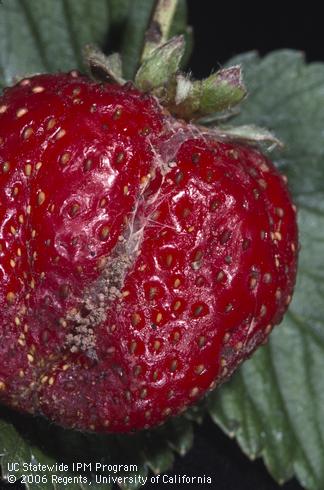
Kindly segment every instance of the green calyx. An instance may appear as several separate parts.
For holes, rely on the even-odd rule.
[[[171,112],[185,119],[197,119],[213,113],[227,111],[242,101],[246,94],[246,90],[242,78],[241,66],[234,66],[229,68],[220,70],[203,80],[193,81],[181,74],[176,77],[175,94],[172,104]]]
[[[180,69],[186,50],[184,35],[170,37],[171,26],[178,6],[178,0],[157,0],[151,16],[150,24],[147,30],[141,56],[141,61],[134,78],[134,85],[144,93],[149,93],[157,97],[161,104],[168,109],[171,114],[188,121],[195,120],[220,112],[228,112],[245,97],[246,91],[242,78],[241,66],[236,66],[220,70],[203,80],[194,81],[189,76],[182,73]],[[93,46],[87,46],[84,52],[86,61],[93,76],[102,80],[123,85],[126,81],[123,76],[121,55],[115,53],[107,57]]]
[[[241,67],[237,65],[226,69],[222,69],[203,80],[192,81],[189,76],[180,73],[180,66],[185,50],[184,36],[176,36],[148,52],[148,56],[144,58],[135,75],[134,83],[137,88],[144,92],[148,92],[157,97],[162,105],[166,107],[172,114],[186,120],[194,120],[214,113],[227,111],[242,101],[246,94],[246,90],[242,78]],[[84,51],[86,60],[93,75],[106,81],[121,84],[126,82],[122,75],[122,67],[120,55],[116,53],[106,57],[96,48],[88,45]]]
[[[119,53],[114,53],[108,56],[104,55],[96,46],[90,45],[86,45],[83,50],[83,54],[87,64],[94,78],[112,83],[116,83],[122,85],[127,82],[125,81],[122,75],[122,62],[121,57]]]
[[[135,76],[135,85],[141,90],[145,92],[156,92],[157,96],[163,89],[170,90],[170,86],[174,84],[174,79],[178,71],[185,49],[184,40],[183,36],[178,36],[172,38],[161,46],[155,49],[150,53],[149,57],[144,59]]]
[[[171,26],[178,6],[178,0],[156,0],[151,16],[140,58],[141,60],[134,77],[133,84],[144,93],[149,93],[157,98],[161,104],[174,116],[187,121],[192,121],[202,125],[213,125],[212,131],[220,139],[242,141],[252,144],[266,144],[270,149],[281,144],[279,140],[267,130],[253,126],[230,127],[218,126],[225,120],[231,117],[239,112],[239,104],[245,97],[247,93],[243,80],[241,66],[237,65],[219,70],[203,80],[194,80],[188,75],[181,72],[181,68],[186,50],[184,35],[170,37]],[[117,53],[106,56],[94,46],[86,46],[84,53],[86,61],[93,76],[109,83],[116,83],[123,86],[127,81],[123,74],[121,55]]]

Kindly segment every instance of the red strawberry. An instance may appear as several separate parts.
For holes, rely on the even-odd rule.
[[[152,426],[181,411],[223,380],[267,338],[274,325],[280,322],[290,300],[295,280],[298,242],[295,213],[284,179],[260,151],[247,145],[219,141],[214,133],[173,119],[151,95],[144,95],[131,86],[100,85],[74,72],[68,75],[41,75],[26,79],[6,91],[0,101],[1,229],[0,324],[0,400],[5,404],[27,412],[42,414],[64,426],[97,431],[126,431]]]

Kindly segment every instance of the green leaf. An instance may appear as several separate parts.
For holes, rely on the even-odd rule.
[[[65,488],[69,490],[80,490],[83,486],[76,483],[72,483],[66,488],[63,481],[56,484],[57,480],[62,477],[73,479],[73,474],[69,471],[50,471],[48,468],[43,471],[34,471],[26,470],[23,465],[36,465],[40,464],[49,467],[53,467],[56,463],[60,461],[60,458],[56,459],[50,456],[39,447],[40,441],[37,437],[36,446],[28,436],[24,437],[12,424],[0,419],[0,437],[1,459],[1,471],[3,479],[7,479],[9,475],[13,475],[18,479],[24,476],[29,475],[33,476],[29,480],[27,486],[28,490],[59,490]],[[17,465],[17,471],[11,470],[11,465]],[[38,426],[34,426],[37,432]]]
[[[111,25],[117,29],[123,29],[124,25],[127,20],[130,4],[131,6],[131,0],[109,0],[109,4],[110,20]]]
[[[301,53],[288,50],[273,53],[262,59],[255,53],[249,53],[231,60],[231,64],[242,64],[250,97],[242,104],[242,112],[236,120],[237,124],[255,124],[269,129],[285,143],[285,149],[272,156],[289,179],[290,187],[298,208],[301,246],[298,281],[293,302],[283,322],[272,335],[268,346],[262,348],[244,365],[233,379],[209,397],[209,411],[213,419],[229,434],[236,437],[244,452],[252,458],[261,455],[268,469],[278,482],[284,482],[295,474],[304,487],[313,490],[324,488],[324,303],[324,265],[323,255],[324,233],[324,65],[320,63],[306,64]]]
[[[145,33],[148,27],[155,0],[91,0],[41,0],[4,0],[0,7],[1,11],[0,20],[0,88],[12,83],[15,78],[19,78],[29,74],[48,71],[63,71],[75,68],[84,69],[82,58],[82,49],[84,45],[89,43],[103,45],[107,42],[108,30],[111,26],[112,37],[117,37],[119,43],[120,33],[124,30],[121,45],[125,75],[128,79],[133,78],[139,63]],[[188,43],[185,56],[187,60],[190,53],[192,39],[191,31],[187,29],[186,22],[187,13],[185,0],[180,0],[169,36],[184,34]]]
[[[145,33],[148,27],[150,19],[155,2],[155,0],[133,0],[130,7],[127,22],[124,33],[121,52],[123,60],[123,70],[124,76],[128,79],[133,79],[137,70],[141,56]]]
[[[57,462],[67,465],[67,471],[48,470],[34,472],[46,478],[47,482],[40,484],[32,483],[27,486],[29,490],[82,490],[89,487],[98,490],[109,490],[113,485],[113,480],[107,482],[100,480],[100,475],[126,478],[119,484],[122,489],[131,490],[141,487],[141,478],[147,478],[149,470],[157,473],[169,470],[172,466],[174,459],[174,450],[183,456],[191,448],[193,440],[193,431],[192,422],[183,417],[179,417],[153,430],[139,432],[131,435],[103,435],[87,434],[60,428],[40,418],[34,418],[17,414],[1,407],[2,420],[0,418],[0,465],[2,476],[6,479],[9,474],[13,474],[18,478],[27,473],[23,469],[23,463],[43,464],[51,466]],[[71,482],[65,485],[52,483],[53,475],[70,478],[87,478],[87,483]],[[99,462],[108,465],[123,465],[118,472],[96,469],[95,465]],[[8,471],[9,463],[19,463],[18,472]],[[76,462],[85,463],[86,467],[77,471],[72,465]],[[129,465],[137,465],[132,470]]]
[[[47,71],[59,71],[70,70],[74,68],[83,68],[82,61],[82,48],[84,44],[91,43],[102,44],[106,36],[109,23],[109,0],[41,0],[4,0],[0,8],[0,85],[10,85],[16,77],[22,77],[28,74]]]

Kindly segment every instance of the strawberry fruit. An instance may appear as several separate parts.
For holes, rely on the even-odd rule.
[[[265,341],[274,325],[280,322],[290,301],[295,281],[298,243],[295,211],[284,178],[257,148],[217,136],[216,132],[176,119],[152,96],[141,92],[131,85],[100,84],[73,72],[69,74],[39,75],[25,79],[5,92],[0,99],[0,177],[1,181],[0,290],[0,401],[23,412],[43,415],[63,426],[84,430],[124,432],[153,426],[180,412],[230,376],[234,369]]]

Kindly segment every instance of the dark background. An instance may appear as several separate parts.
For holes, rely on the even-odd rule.
[[[212,0],[188,0],[189,12],[189,23],[193,26],[195,43],[194,50],[189,66],[196,78],[207,76],[235,54],[255,49],[263,55],[275,49],[290,48],[304,51],[308,61],[319,61],[324,59],[322,15],[319,6],[315,7],[310,2],[298,4],[295,2],[290,4],[291,8],[283,0],[279,3],[263,1],[256,4],[247,1],[239,2]],[[195,429],[195,440],[193,448],[184,458],[177,457],[173,470],[167,475],[211,476],[213,484],[209,485],[146,485],[145,490],[176,488],[180,490],[185,488],[223,490],[303,490],[297,481],[293,480],[283,486],[278,486],[269,475],[261,460],[251,462],[241,451],[235,441],[228,439],[207,417],[203,424]],[[6,490],[13,489],[13,485],[5,485]]]
[[[236,54],[252,50],[265,54],[276,49],[289,48],[300,50],[304,52],[308,61],[319,61],[324,59],[324,43],[323,14],[319,4],[311,1],[298,3],[292,2],[260,1],[256,3],[247,0],[243,1],[217,0],[187,0],[189,11],[189,23],[194,29],[194,51],[190,63],[190,67],[197,78],[209,75],[212,70]]]
[[[314,7],[311,2],[296,4],[296,2],[285,5],[284,0],[280,3],[263,1],[255,4],[246,0],[242,2],[211,0],[188,0],[189,12],[189,23],[194,29],[194,49],[189,66],[195,78],[205,77],[236,54],[252,50],[256,50],[263,55],[276,49],[289,48],[304,51],[307,61],[319,61],[324,59],[324,53],[322,16],[318,7]],[[207,475],[212,477],[213,485],[176,485],[175,488],[183,489],[188,488],[211,488],[217,490],[303,490],[295,479],[280,487],[271,477],[260,459],[252,463],[241,451],[235,441],[229,439],[207,418],[201,427],[196,428],[194,448],[183,458],[178,457],[172,472],[167,475]],[[172,485],[145,485],[147,490],[172,488]],[[287,10],[282,9],[286,6]]]

